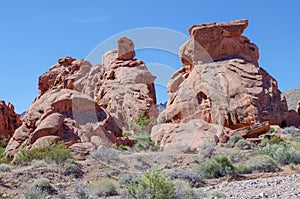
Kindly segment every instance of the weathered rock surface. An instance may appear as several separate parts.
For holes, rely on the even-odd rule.
[[[199,120],[203,120],[209,123],[226,127],[233,130],[237,129],[246,137],[255,137],[266,130],[270,126],[268,125],[261,128],[257,128],[266,121],[272,124],[284,125],[288,116],[288,110],[286,101],[279,90],[276,80],[257,64],[258,56],[258,48],[245,37],[241,35],[248,24],[248,20],[242,20],[225,23],[215,24],[206,24],[198,26],[192,26],[190,29],[190,39],[181,48],[179,52],[183,65],[182,68],[173,75],[168,85],[169,98],[166,109],[158,116],[158,124],[165,125],[175,126],[179,128],[188,124],[190,129],[199,129],[197,125],[193,126],[189,121]],[[168,138],[168,143],[178,143],[177,140],[182,136],[182,132],[174,133],[172,128],[163,128],[153,127],[157,134],[162,134],[161,138],[164,139]],[[226,142],[230,135],[223,132],[218,137],[220,142]],[[204,135],[202,138],[206,139]]]
[[[0,100],[0,140],[5,139],[3,138],[8,138],[12,137],[13,134],[16,129],[21,125],[20,116],[20,115],[15,113],[14,110],[14,106],[10,103],[9,102],[7,106],[5,102],[6,101]]]
[[[287,119],[287,107],[285,99],[281,95],[276,80],[269,75],[265,70],[243,60],[239,59],[230,59],[232,60],[221,61],[212,63],[198,64],[189,72],[179,71],[173,76],[168,86],[168,90],[170,97],[165,111],[161,113],[158,119],[159,123],[167,123],[186,122],[192,119],[202,119],[208,122],[221,125],[234,129],[269,120],[271,124],[280,124]]]
[[[134,121],[138,120],[142,113],[148,117],[157,117],[156,102],[156,97],[154,83],[155,77],[148,70],[145,64],[141,60],[135,59],[131,56],[125,59],[121,60],[119,56],[119,50],[111,50],[104,54],[102,58],[102,66],[94,66],[88,74],[74,83],[75,89],[95,99],[95,100],[100,106],[105,108],[113,117],[119,126],[121,128],[127,125],[129,121]],[[125,40],[123,37],[118,42]]]
[[[38,98],[42,95],[47,91],[51,89],[53,90],[56,89],[73,89],[74,85],[73,85],[75,81],[81,78],[87,74],[90,70],[92,66],[91,65],[88,61],[81,60],[77,60],[71,57],[66,57],[58,60],[58,63],[51,67],[50,70],[39,77],[38,87],[40,92]]]
[[[131,40],[125,37],[123,37],[118,40],[118,59],[125,60],[131,60],[135,57],[134,42]]]
[[[221,134],[228,134],[229,129],[227,129],[219,125],[211,124],[199,119],[195,119],[185,123],[174,123],[160,124],[153,127],[151,132],[151,136],[152,140],[156,143],[160,143],[160,147],[166,150],[174,150],[180,151],[182,147],[188,147],[197,149],[200,146],[206,142],[219,143],[219,138]]]
[[[258,53],[258,49],[256,45],[250,42],[248,38],[242,35],[243,31],[248,25],[248,20],[236,20],[236,21],[220,23],[218,24],[214,23],[210,24],[195,25],[189,28],[190,35],[190,39],[180,48],[179,55],[183,63],[187,65],[193,66],[195,62],[201,61],[206,62],[214,61],[224,59],[228,59],[234,57],[238,57],[256,65],[258,64],[257,61],[259,56]]]
[[[71,146],[76,143],[80,143],[91,142],[91,137],[96,136],[100,138],[102,145],[109,145],[116,142],[116,138],[122,136],[121,130],[114,122],[114,121],[107,111],[100,107],[90,98],[85,95],[73,90],[67,89],[58,90],[50,90],[45,93],[38,99],[34,102],[26,113],[24,117],[23,125],[16,130],[6,149],[6,155],[12,157],[14,156],[20,147],[24,147],[28,149],[35,148],[39,146],[45,146],[48,144],[53,144],[52,140],[59,140],[64,141],[67,145]]]

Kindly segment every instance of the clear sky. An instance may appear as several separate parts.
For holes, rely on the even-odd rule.
[[[265,68],[272,76],[276,78],[282,91],[300,87],[299,73],[300,17],[300,1],[296,0],[287,1],[271,0],[253,0],[249,1],[233,0],[222,1],[218,0],[209,0],[205,1],[199,0],[186,0],[182,1],[172,0],[154,0],[148,1],[144,0],[93,0],[85,1],[74,0],[70,1],[46,0],[34,0],[20,1],[22,0],[0,1],[0,54],[1,58],[0,99],[13,103],[18,113],[26,111],[37,94],[37,81],[39,76],[48,70],[50,66],[56,63],[58,58],[69,56],[77,58],[85,58],[93,48],[106,39],[121,32],[135,28],[152,27],[169,28],[187,34],[190,26],[194,24],[228,21],[239,19],[249,19],[249,26],[243,34],[259,46],[260,56],[259,62],[261,67]],[[180,66],[180,62],[176,59],[154,53],[140,53],[140,58],[147,62],[154,62],[168,65],[177,70]]]

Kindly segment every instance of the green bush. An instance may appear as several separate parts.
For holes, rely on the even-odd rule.
[[[227,175],[231,175],[234,174],[235,170],[234,166],[232,164],[228,158],[229,157],[223,156],[225,155],[221,155],[209,161],[203,163],[199,166],[195,168],[196,172],[203,175],[207,178],[218,178],[223,177]]]
[[[152,140],[149,134],[147,133],[140,133],[131,137],[132,140],[136,141],[136,143],[134,147],[137,152],[144,151],[158,151],[159,149]]]
[[[172,198],[173,199],[195,199],[196,195],[194,191],[187,182],[186,182],[182,180],[176,179],[178,180],[174,180],[175,189],[174,194]]]
[[[130,147],[128,146],[121,145],[117,148],[122,151],[126,151],[130,150]]]
[[[46,198],[47,195],[56,194],[57,194],[57,192],[51,184],[49,180],[45,178],[39,178],[38,180],[37,178],[29,188],[25,194],[26,198],[29,199],[37,199]]]
[[[118,186],[118,182],[113,179],[109,178],[106,178],[99,180],[95,182],[91,183],[90,187],[93,193],[98,196],[100,197],[105,196],[114,196],[118,194],[117,192]]]
[[[91,153],[91,157],[97,160],[99,160],[109,164],[112,163],[119,161],[119,154],[115,149],[109,148],[98,148],[98,149],[94,151]]]
[[[230,137],[230,138],[225,145],[225,147],[230,148],[236,147],[235,146],[235,145],[240,139],[244,139],[239,135],[234,135]]]
[[[247,141],[243,139],[241,139],[237,141],[235,145],[237,147],[240,149],[245,150],[251,149],[251,144]]]
[[[177,170],[170,173],[169,176],[170,179],[173,180],[179,179],[184,181],[188,183],[192,188],[196,188],[203,187],[205,184],[205,180],[204,182],[203,176],[200,175],[196,173],[189,170],[183,170],[179,169],[181,170]]]
[[[274,172],[279,170],[277,169],[279,169],[277,165],[272,158],[266,155],[257,155],[259,156],[254,156],[249,159],[249,160],[245,162],[246,169],[245,173],[252,173],[253,171],[264,172]]]
[[[10,161],[6,156],[5,158],[4,151],[5,153],[5,148],[0,147],[0,164],[3,163],[9,163]]]
[[[245,163],[237,163],[239,164],[235,165],[235,170],[236,168],[237,173],[242,174],[252,173],[251,172],[250,170],[249,172],[249,170]]]
[[[199,154],[201,159],[207,158],[211,158],[213,153],[215,149],[215,144],[210,142],[205,142],[201,145],[200,146],[199,150],[200,150]]]
[[[256,154],[267,155],[271,157],[279,164],[283,165],[287,165],[291,163],[299,164],[300,162],[300,151],[296,150],[292,145],[286,142],[281,142],[278,144],[268,144],[264,147],[257,149],[259,150],[254,151],[254,155]]]
[[[71,153],[68,148],[67,148],[63,142],[59,142],[59,143],[53,145],[49,147],[46,147],[42,149],[34,149],[30,150],[22,149],[20,150],[15,162],[13,163],[18,164],[27,164],[34,160],[46,160],[53,161],[58,164],[66,162],[70,157],[71,159]]]
[[[149,199],[147,198],[156,199],[168,199],[172,198],[174,194],[175,188],[174,184],[170,181],[168,179],[162,172],[161,170],[155,170],[152,172],[147,173],[142,176],[135,182],[130,184],[126,187],[128,194],[132,197],[136,199]]]
[[[66,165],[64,173],[65,176],[69,176],[71,175],[75,177],[76,178],[80,178],[82,177],[84,173],[81,169],[79,165],[74,163],[70,163]]]

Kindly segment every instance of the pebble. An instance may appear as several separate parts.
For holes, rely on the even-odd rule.
[[[267,178],[262,178],[250,180],[241,181],[227,182],[223,182],[219,184],[221,185],[211,187],[205,191],[211,193],[216,192],[216,191],[225,193],[228,198],[243,198],[247,199],[254,198],[279,198],[300,199],[300,174],[292,174],[294,175],[283,176],[279,176]]]

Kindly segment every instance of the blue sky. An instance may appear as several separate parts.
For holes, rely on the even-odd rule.
[[[85,58],[93,48],[106,39],[121,32],[135,28],[150,27],[158,27],[172,29],[188,35],[188,28],[194,24],[228,21],[236,19],[249,19],[249,26],[243,34],[259,46],[260,56],[259,62],[261,67],[265,68],[270,74],[276,78],[282,91],[300,87],[299,72],[300,17],[300,1],[254,0],[250,1],[230,0],[225,1],[215,0],[204,1],[198,0],[171,1],[153,0],[149,1],[133,0],[129,1],[103,0],[78,1],[80,0],[64,1],[53,0],[49,1],[32,1],[34,0],[20,1],[10,0],[12,1],[1,1],[0,24],[0,54],[1,58],[0,99],[13,103],[18,113],[26,111],[37,94],[37,81],[39,76],[48,70],[50,66],[56,63],[58,58],[69,56],[77,58]],[[140,52],[137,57],[148,63],[154,62],[172,66],[175,70],[181,66],[177,56],[150,52]],[[162,96],[161,101],[165,100]]]

